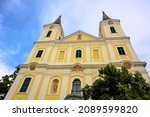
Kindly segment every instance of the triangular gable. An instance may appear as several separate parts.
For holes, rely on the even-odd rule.
[[[61,40],[65,42],[69,42],[82,41],[86,41],[95,40],[98,38],[94,36],[85,32],[78,30],[80,31],[78,31],[67,36],[63,39]]]

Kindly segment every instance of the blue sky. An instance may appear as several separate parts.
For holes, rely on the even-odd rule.
[[[39,37],[42,31],[43,25],[49,23],[53,22],[61,13],[62,17],[62,25],[64,29],[65,36],[66,36],[78,30],[82,30],[93,35],[98,36],[98,31],[99,23],[102,18],[102,11],[104,11],[112,18],[121,20],[121,24],[127,36],[130,36],[132,44],[138,56],[141,61],[147,61],[147,69],[150,74],[150,53],[149,55],[150,47],[150,15],[149,10],[150,12],[150,0],[0,0],[0,77],[6,74],[11,74],[14,70],[17,65],[24,63],[28,55],[32,48],[33,44]]]

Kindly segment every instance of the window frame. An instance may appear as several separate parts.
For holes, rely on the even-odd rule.
[[[19,93],[27,93],[29,88],[32,81],[32,77],[28,76],[29,77],[25,77],[23,82],[22,83],[21,87],[19,89]],[[24,88],[26,84],[25,85],[26,81],[28,83],[26,87],[26,89],[22,89]],[[25,80],[30,79],[28,82]],[[22,90],[23,90],[23,91],[22,92]],[[24,92],[24,90],[25,90],[25,91]]]
[[[75,78],[72,82],[72,85],[71,94],[81,94],[81,88],[82,90],[81,85],[82,87],[81,80],[79,78]],[[78,81],[76,82],[74,81]],[[79,81],[79,84],[78,82]]]
[[[37,58],[41,58],[44,51],[43,49],[39,49],[37,52],[36,56],[34,57]],[[39,52],[42,51],[41,53]]]
[[[110,26],[110,29],[111,33],[117,33],[115,27],[114,26]]]
[[[123,46],[117,46],[117,50],[119,55],[126,55],[126,52]]]
[[[76,49],[75,54],[75,58],[82,58],[82,49]],[[80,52],[80,53],[79,54],[79,52]]]
[[[59,50],[58,59],[59,60],[64,60],[66,51],[64,50]],[[61,52],[64,52],[64,54],[63,58],[60,57]]]
[[[94,49],[92,50],[93,58],[94,59],[96,59],[100,58],[100,50],[98,49]],[[95,57],[94,55],[94,51],[98,51],[98,57]]]
[[[50,37],[52,33],[52,31],[51,30],[47,32],[46,37]]]

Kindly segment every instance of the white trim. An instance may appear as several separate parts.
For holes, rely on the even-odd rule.
[[[67,46],[69,47],[68,50],[67,54],[66,63],[69,64],[71,60],[70,57],[71,59],[71,53],[72,49],[71,46]]]
[[[44,99],[47,92],[46,93],[48,85],[49,82],[48,82],[50,78],[49,74],[48,74],[46,75],[45,75],[42,85],[41,90],[40,88],[40,92],[38,98],[39,100],[43,100]]]
[[[52,47],[50,46],[49,45],[47,50],[45,50],[45,54],[43,60],[43,62],[46,62],[49,55],[50,51]],[[44,50],[43,53],[44,55]]]
[[[112,62],[116,61],[115,53],[114,52],[112,43],[108,42],[108,48],[110,55],[111,60],[108,62]]]
[[[68,80],[68,76],[69,78],[68,74],[64,74],[62,80],[60,92],[60,96],[59,99],[61,100],[65,99],[67,92]]]
[[[54,64],[56,55],[56,53],[58,49],[58,47],[56,46],[54,46],[50,60],[49,64],[50,62],[50,64]]]
[[[108,62],[109,61],[108,58],[108,53],[106,48],[106,44],[104,45],[105,44],[101,44],[102,54],[102,55],[104,62]]]
[[[86,63],[89,63],[91,58],[90,57],[91,52],[90,49],[89,45],[86,45]],[[88,56],[89,56],[89,57],[88,58]]]
[[[133,59],[133,60],[138,61],[139,61],[139,59],[132,46],[128,40],[126,43],[128,48],[130,51],[131,55]]]

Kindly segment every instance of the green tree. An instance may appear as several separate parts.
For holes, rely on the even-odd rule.
[[[15,79],[20,69],[19,66],[17,66],[15,71],[12,73],[14,74],[8,75],[3,76],[1,80],[0,81],[0,100],[3,100],[5,97],[7,93]]]
[[[92,85],[93,86],[86,85],[82,90],[83,94],[82,98],[86,100],[88,99],[99,100],[143,100],[150,99],[150,84],[145,82],[144,78],[142,76],[139,72],[131,73],[125,68],[123,67],[120,69],[118,69],[113,65],[110,64],[105,67],[98,70],[99,72],[99,79],[95,81]]]

